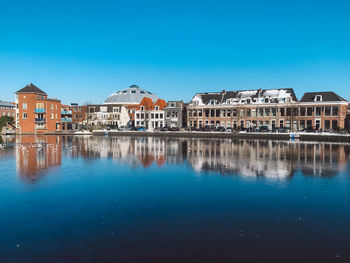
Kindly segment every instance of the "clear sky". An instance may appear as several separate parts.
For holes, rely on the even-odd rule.
[[[307,91],[334,91],[350,101],[350,1],[262,0],[223,1],[219,0],[201,1],[182,0],[170,1],[144,0],[125,1],[31,0],[0,0],[0,100],[14,100],[13,92],[32,82],[51,96],[61,99],[63,103],[101,103],[109,94],[134,84],[155,93],[161,98],[190,100],[196,92],[265,88],[294,88],[298,97]]]

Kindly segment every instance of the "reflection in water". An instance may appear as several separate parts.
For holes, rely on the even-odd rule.
[[[300,169],[303,175],[310,176],[333,176],[346,168],[350,149],[349,144],[333,144],[323,143],[276,141],[200,139],[195,138],[187,139],[147,137],[143,138],[127,137],[116,137],[112,138],[85,136],[20,136],[15,139],[16,144],[12,144],[11,139],[5,138],[0,153],[0,157],[16,154],[17,172],[29,181],[34,182],[45,172],[49,169],[60,166],[62,161],[62,154],[70,158],[82,158],[88,160],[93,160],[97,158],[112,158],[117,161],[128,165],[134,168],[141,167],[147,168],[153,164],[160,166],[166,164],[170,165],[188,163],[196,172],[211,171],[226,175],[232,175],[262,177],[280,179],[288,179],[292,178],[296,170]]]
[[[16,162],[17,172],[26,180],[30,182],[34,182],[39,179],[40,176],[46,173],[48,169],[52,169],[61,165],[62,153],[62,138],[58,136],[18,136],[16,139],[16,145],[15,149],[16,155]]]

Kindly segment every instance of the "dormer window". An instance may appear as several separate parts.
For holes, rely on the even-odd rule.
[[[215,105],[215,100],[213,99],[212,98],[209,102],[210,105]]]
[[[265,98],[264,101],[265,103],[269,103],[269,98]]]
[[[142,111],[144,111],[144,106],[141,106],[140,109]]]
[[[226,104],[230,104],[231,102],[230,98],[229,100],[228,98],[226,101]]]
[[[322,100],[322,95],[316,95],[314,101],[317,102],[321,102]]]
[[[155,109],[157,112],[159,110],[159,106],[156,106]]]
[[[246,102],[248,104],[252,103],[251,102],[251,99],[247,99]]]

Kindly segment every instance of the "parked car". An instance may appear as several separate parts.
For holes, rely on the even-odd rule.
[[[277,130],[277,132],[281,133],[285,133],[290,132],[290,129],[285,127],[278,127]]]
[[[268,126],[261,126],[257,128],[257,132],[270,132],[270,130]]]
[[[146,131],[145,127],[137,127],[137,131]]]
[[[214,131],[223,132],[225,131],[225,127],[221,126],[219,126],[215,128]]]
[[[205,125],[203,128],[203,131],[211,131],[215,128],[209,125]]]
[[[316,130],[311,126],[309,126],[305,128],[301,131],[306,132],[316,132]]]
[[[165,132],[163,131],[168,131],[168,128],[167,127],[164,127],[160,128],[160,131]]]
[[[152,130],[156,132],[159,131],[160,131],[161,128],[159,127],[157,127]]]
[[[168,130],[171,131],[179,131],[179,128],[177,127],[169,127]]]
[[[226,128],[225,132],[232,132],[233,130],[229,127],[227,128]]]

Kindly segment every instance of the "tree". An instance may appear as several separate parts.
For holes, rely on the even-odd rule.
[[[0,131],[9,124],[13,124],[13,117],[7,116],[3,116],[1,117],[0,118]]]

